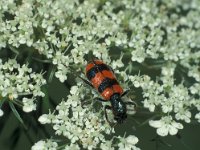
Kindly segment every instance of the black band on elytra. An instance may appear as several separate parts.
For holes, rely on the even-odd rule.
[[[114,85],[118,85],[118,83],[116,79],[105,78],[99,86],[98,89],[98,90],[101,94],[106,88],[111,87]]]
[[[90,80],[95,77],[95,76],[98,72],[102,72],[104,70],[110,70],[110,69],[107,65],[103,64],[97,64],[89,70],[87,71],[86,75],[88,79],[89,80]]]

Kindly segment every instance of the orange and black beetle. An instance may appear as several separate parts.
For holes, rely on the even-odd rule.
[[[100,93],[103,98],[104,99],[98,98],[95,99],[104,102],[111,102],[111,106],[107,105],[105,107],[105,115],[108,122],[110,123],[106,111],[107,109],[112,110],[114,117],[114,118],[117,122],[118,123],[123,123],[124,121],[127,117],[127,109],[126,105],[129,104],[133,105],[132,104],[134,103],[127,102],[123,102],[121,99],[121,97],[125,95],[128,91],[123,92],[123,90],[116,79],[115,75],[111,67],[107,65],[100,60],[94,60],[90,62],[89,62],[86,67],[86,75],[88,80],[86,80],[81,77],[82,80],[87,84],[94,88]]]

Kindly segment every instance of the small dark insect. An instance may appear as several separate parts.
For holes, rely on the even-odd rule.
[[[112,110],[114,116],[114,120],[118,121],[116,122],[122,124],[123,123],[127,117],[127,106],[125,105],[135,105],[135,103],[130,102],[126,102],[122,101],[121,97],[122,97],[128,93],[128,91],[123,92],[123,90],[116,79],[115,75],[111,67],[107,65],[100,60],[94,60],[90,62],[89,62],[86,67],[86,75],[88,80],[84,79],[81,76],[80,78],[87,84],[94,88],[100,93],[103,98],[104,99],[98,98],[94,98],[97,100],[103,102],[110,102],[111,104],[111,106],[107,105],[105,107],[105,114],[106,120],[110,123],[111,123],[108,119],[107,110]]]

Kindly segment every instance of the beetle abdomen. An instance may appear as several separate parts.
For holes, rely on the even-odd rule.
[[[86,66],[86,75],[88,79],[96,90],[101,94],[104,99],[109,100],[110,100],[111,96],[115,93],[119,93],[121,95],[123,92],[123,90],[117,81],[113,72],[108,65],[99,60],[95,60],[91,62]]]

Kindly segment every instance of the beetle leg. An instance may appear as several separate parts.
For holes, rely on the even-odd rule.
[[[96,63],[92,57],[92,61],[95,66],[96,64]]]
[[[132,102],[129,101],[127,102],[123,102],[127,105],[135,105],[133,106],[137,107],[137,104],[135,102],[131,101]]]
[[[97,97],[93,99],[100,102],[108,102],[108,100],[105,100]],[[82,101],[81,105],[83,106],[90,103],[92,101]]]
[[[86,84],[92,87],[93,88],[94,88],[92,84],[87,80],[81,77],[81,76],[77,76],[85,82],[85,84]]]
[[[85,101],[81,101],[81,105],[84,109],[86,107],[83,107],[91,102],[86,100]]]
[[[130,90],[126,90],[121,96],[122,97],[126,95]]]
[[[112,72],[114,75],[114,71],[112,67],[108,65],[109,68]]]
[[[107,102],[109,101],[104,99],[97,97],[93,99],[100,102]],[[90,103],[90,101],[82,101],[82,104],[81,105],[83,106],[88,103]]]
[[[93,99],[101,102],[107,102],[109,101],[101,98],[96,97],[96,98]]]
[[[112,107],[108,105],[106,105],[104,109],[105,117],[107,121],[111,126],[113,123],[109,121],[108,117],[106,109],[107,110],[109,110],[107,109],[112,110]]]

